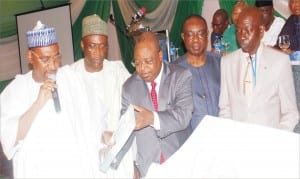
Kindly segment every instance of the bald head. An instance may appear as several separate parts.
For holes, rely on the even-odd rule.
[[[140,45],[146,45],[146,44],[150,46],[152,47],[150,48],[154,48],[157,51],[161,50],[160,49],[159,41],[156,34],[152,32],[143,32],[137,39],[136,41],[135,48]]]
[[[254,7],[248,7],[243,10],[239,16],[236,26],[236,34],[238,42],[243,51],[250,54],[255,54],[260,44],[260,41],[263,36],[264,31],[264,27],[262,21],[262,16],[258,8]]]
[[[218,9],[214,14],[214,15],[212,16],[221,17],[225,20],[228,20],[228,15],[225,9]]]
[[[155,80],[159,73],[161,69],[162,64],[163,54],[161,50],[160,51],[159,41],[156,35],[152,32],[143,32],[137,39],[134,51],[134,56],[136,71],[137,73],[144,81],[149,82]]]
[[[226,10],[222,9],[219,9],[214,13],[212,22],[213,32],[216,34],[222,35],[228,26],[229,22],[228,18],[228,14],[227,14]]]
[[[258,26],[262,25],[262,15],[259,10],[258,8],[254,7],[248,7],[244,8],[242,12],[240,14],[238,19],[238,23],[240,21],[246,20],[244,19],[250,19],[248,20],[252,21],[252,25],[256,25]]]

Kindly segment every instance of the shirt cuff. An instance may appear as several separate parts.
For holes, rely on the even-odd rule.
[[[153,126],[156,130],[160,130],[160,124],[159,117],[157,113],[158,112],[153,112],[154,116],[154,119]]]

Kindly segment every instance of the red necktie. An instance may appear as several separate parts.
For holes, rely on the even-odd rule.
[[[151,90],[150,95],[151,93],[151,98],[153,106],[156,112],[157,110],[158,112],[158,103],[156,89],[155,91],[156,84],[153,80],[151,83],[151,88],[152,86]],[[164,157],[161,151],[160,158],[160,164],[162,164],[165,160],[164,161]]]
[[[158,111],[158,105],[157,94],[155,88],[156,84],[153,80],[151,83],[151,88],[152,86],[151,90],[150,95],[151,93],[151,98],[153,106],[155,111]]]

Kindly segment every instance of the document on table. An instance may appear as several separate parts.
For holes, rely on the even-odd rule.
[[[132,105],[130,105],[127,110],[121,117],[117,130],[114,132],[112,137],[110,141],[111,144],[115,144],[110,148],[108,148],[100,158],[101,158],[100,165],[100,169],[102,172],[106,172],[110,168],[113,163],[118,162],[120,163],[120,161],[115,161],[117,156],[121,151],[123,147],[129,139],[135,127],[135,120],[134,109]],[[118,167],[112,167],[116,169]],[[122,155],[123,156],[126,154]]]

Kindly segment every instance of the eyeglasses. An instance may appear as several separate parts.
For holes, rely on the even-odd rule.
[[[187,39],[190,40],[194,39],[196,37],[199,39],[205,39],[207,36],[207,31],[200,31],[198,32],[185,32],[184,34]]]
[[[61,59],[61,55],[59,52],[57,55],[51,56],[47,56],[41,57],[32,50],[31,49],[31,53],[36,57],[43,63],[48,64],[52,58],[54,62],[55,61],[56,61]]]
[[[141,66],[142,65],[150,66],[154,64],[154,60],[152,59],[148,59],[142,62],[136,61],[133,62],[134,67],[136,67],[136,68]]]

